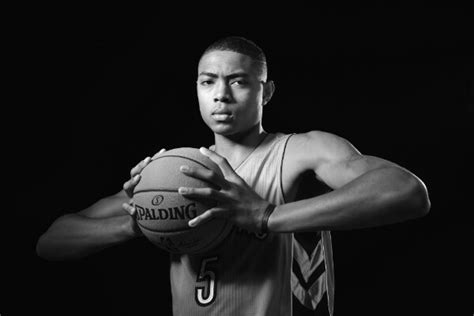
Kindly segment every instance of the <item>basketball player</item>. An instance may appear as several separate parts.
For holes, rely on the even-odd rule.
[[[262,126],[262,110],[271,98],[276,87],[267,77],[266,59],[261,49],[251,41],[236,36],[217,41],[206,49],[199,62],[197,77],[197,92],[202,118],[215,135],[215,144],[212,149],[201,148],[202,154],[209,157],[222,169],[223,177],[209,170],[182,166],[181,171],[187,175],[215,183],[219,189],[180,188],[179,193],[190,198],[205,198],[217,201],[217,206],[188,222],[191,227],[197,226],[215,217],[225,218],[235,224],[231,233],[221,245],[204,255],[172,255],[170,273],[174,315],[292,315],[292,294],[315,310],[323,297],[327,297],[327,312],[333,314],[334,280],[329,230],[364,228],[400,222],[427,214],[430,204],[426,188],[422,181],[409,171],[384,159],[363,155],[347,140],[327,132],[314,131],[298,134],[267,133]],[[131,170],[131,179],[124,184],[124,191],[103,199],[76,214],[64,215],[56,220],[38,242],[37,251],[40,256],[52,260],[64,260],[84,257],[105,248],[141,235],[134,219],[135,210],[131,201],[133,189],[140,180],[139,172],[152,160],[148,157]],[[303,175],[312,174],[319,183],[333,189],[325,193],[295,201]],[[308,253],[292,235],[299,232],[316,232],[314,250]],[[300,285],[301,276],[307,280],[318,269],[319,274],[308,289]],[[297,263],[299,272],[292,271],[292,260]]]

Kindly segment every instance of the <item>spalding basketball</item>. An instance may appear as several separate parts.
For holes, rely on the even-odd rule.
[[[185,175],[179,170],[181,165],[185,165],[210,169],[222,175],[219,167],[211,160],[194,148],[184,147],[170,150],[161,154],[151,161],[141,172],[141,178],[134,190],[133,200],[136,211],[136,217],[137,223],[144,235],[155,245],[172,253],[184,253],[193,254],[206,252],[217,246],[228,234],[232,226],[227,220],[215,218],[196,227],[189,227],[188,221],[201,214],[210,208],[214,207],[215,203],[209,200],[200,200],[187,198],[178,193],[178,187],[192,187],[196,188],[213,187],[215,186],[211,183]]]

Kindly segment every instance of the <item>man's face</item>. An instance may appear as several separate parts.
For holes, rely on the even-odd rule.
[[[228,136],[244,132],[253,127],[260,122],[262,114],[262,108],[263,86],[258,70],[253,64],[252,58],[246,55],[230,51],[218,51],[207,52],[201,59],[199,63],[198,69],[197,92],[201,115],[204,121],[211,129],[215,133]]]

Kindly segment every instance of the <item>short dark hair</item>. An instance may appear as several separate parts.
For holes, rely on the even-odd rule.
[[[252,41],[240,36],[230,36],[219,39],[207,47],[203,53],[201,57],[210,52],[219,50],[226,51],[231,51],[243,54],[251,57],[254,62],[257,66],[260,74],[266,77],[267,71],[267,64],[266,57],[262,49],[256,44]]]

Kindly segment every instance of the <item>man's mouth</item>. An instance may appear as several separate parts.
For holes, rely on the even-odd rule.
[[[219,107],[213,111],[211,115],[214,120],[219,121],[228,121],[232,119],[233,117],[232,112],[224,107]]]
[[[214,112],[212,115],[213,119],[217,121],[230,121],[232,118],[233,117],[231,113],[229,112]]]

